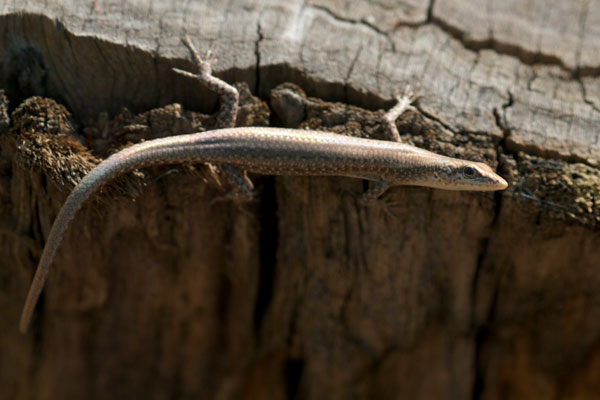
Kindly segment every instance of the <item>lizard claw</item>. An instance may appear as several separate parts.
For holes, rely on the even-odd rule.
[[[216,43],[213,42],[208,49],[203,60],[204,63],[207,63],[212,66],[216,64],[218,60],[218,59],[217,55],[215,51],[216,47]]]
[[[418,99],[419,96],[413,91],[410,84],[409,84],[404,87],[404,89],[401,93],[400,90],[397,86],[394,91],[394,97],[397,101],[398,103],[405,102],[409,105],[411,104]]]
[[[192,55],[194,62],[202,74],[212,75],[212,66],[216,61],[216,57],[214,51],[215,46],[214,43],[210,46],[206,53],[204,59],[200,56],[197,50],[193,44],[189,36],[185,34],[183,41],[186,46],[190,51]]]

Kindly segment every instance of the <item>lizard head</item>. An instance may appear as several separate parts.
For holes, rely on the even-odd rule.
[[[457,159],[443,159],[435,168],[428,181],[421,183],[426,186],[448,190],[492,191],[507,189],[508,183],[491,169],[488,165],[483,163]]]

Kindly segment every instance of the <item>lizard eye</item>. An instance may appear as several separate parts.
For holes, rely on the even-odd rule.
[[[473,167],[467,166],[468,167],[464,167],[462,172],[463,172],[464,177],[468,178],[472,178],[475,177],[476,173],[475,169]]]

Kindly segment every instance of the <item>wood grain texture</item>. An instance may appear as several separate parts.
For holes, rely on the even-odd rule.
[[[0,316],[0,399],[158,398],[442,398],[594,398],[600,390],[600,269],[600,30],[600,4],[596,1],[350,1],[328,0],[294,1],[43,1],[0,2],[0,87],[6,91],[10,105],[0,96]],[[320,129],[383,139],[379,109],[391,106],[394,89],[410,83],[421,96],[415,110],[397,123],[405,141],[443,154],[488,162],[510,180],[511,188],[500,194],[454,193],[418,188],[393,189],[374,208],[358,205],[364,182],[352,179],[252,177],[257,185],[257,201],[240,206],[221,199],[228,189],[207,166],[156,167],[119,179],[82,210],[61,247],[30,336],[17,334],[18,316],[43,243],[53,220],[73,184],[100,159],[130,142],[213,127],[217,96],[170,71],[172,67],[192,69],[189,53],[180,40],[187,32],[202,53],[212,47],[218,56],[215,73],[229,82],[245,82],[238,125],[267,125]]]

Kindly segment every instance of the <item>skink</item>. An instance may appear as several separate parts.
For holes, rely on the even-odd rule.
[[[450,190],[470,190],[481,191],[504,190],[508,183],[486,164],[447,157],[396,141],[387,141],[358,138],[318,131],[259,127],[231,127],[236,117],[238,96],[236,89],[212,76],[209,65],[201,60],[188,39],[186,43],[192,52],[201,72],[197,75],[178,70],[182,74],[200,79],[205,84],[222,95],[222,111],[225,128],[199,133],[162,138],[143,142],[117,152],[96,166],[73,190],[62,207],[52,227],[29,291],[20,321],[20,331],[26,332],[36,304],[42,291],[56,252],[65,233],[76,213],[90,196],[103,185],[115,177],[127,171],[152,165],[187,162],[202,162],[223,164],[234,176],[236,172],[231,166],[262,174],[318,176],[344,176],[370,180],[379,182],[370,197],[378,197],[389,185],[414,185]],[[399,98],[399,104],[386,114],[387,128],[399,140],[394,119],[410,106],[407,98]],[[233,180],[244,186],[243,180],[238,177]]]

